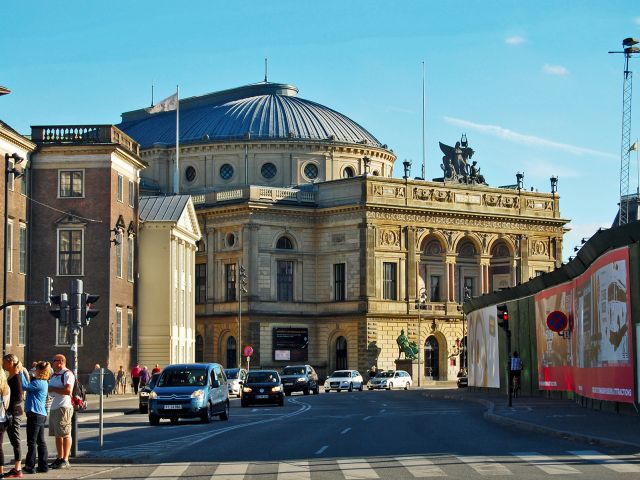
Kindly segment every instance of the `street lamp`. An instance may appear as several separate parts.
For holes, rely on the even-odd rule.
[[[466,315],[463,308],[463,316],[462,318],[463,322],[462,339],[460,344],[461,360],[461,367],[465,372],[465,374],[468,374],[467,369],[467,345],[466,330],[465,326]],[[468,284],[464,288],[464,294],[463,292],[464,302],[471,300],[471,288]]]
[[[4,241],[3,264],[3,303],[7,303],[7,294],[8,272],[7,266],[9,253],[8,248],[8,198],[9,176],[13,174],[13,179],[21,177],[25,172],[20,168],[16,168],[16,165],[22,162],[25,159],[17,153],[10,154],[5,153],[5,175],[4,198]],[[3,355],[6,354],[6,333],[7,311],[6,307],[3,311],[2,344],[2,349]]]
[[[427,299],[427,289],[424,287],[422,287],[419,292],[418,297],[416,301],[416,306],[418,310],[418,386],[421,386],[421,376],[422,378],[421,361],[422,346],[421,337],[421,310],[428,300]]]
[[[242,333],[242,294],[247,292],[247,276],[245,267],[241,264],[239,268],[238,301],[238,331],[237,356],[237,367],[240,368],[242,367],[242,356],[243,352]]]

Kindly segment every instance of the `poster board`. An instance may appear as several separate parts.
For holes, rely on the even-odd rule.
[[[488,388],[500,388],[499,355],[497,315],[496,305],[474,311],[467,315],[468,325],[468,338],[469,342],[468,349],[468,378],[469,386]]]

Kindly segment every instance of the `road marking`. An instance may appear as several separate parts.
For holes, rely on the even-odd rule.
[[[365,421],[372,418],[372,416],[367,416],[363,418],[363,421]]]
[[[434,465],[434,462],[425,457],[415,456],[413,457],[397,457],[396,460],[407,469],[412,476],[416,478],[422,478],[444,476],[448,476],[442,469]]]
[[[381,414],[385,412],[387,410],[384,409],[380,410],[379,414],[380,413]]]
[[[626,463],[623,461],[601,453],[600,452],[587,450],[588,451],[569,451],[570,454],[575,455],[585,460],[599,464],[607,468],[620,473],[636,473],[640,472],[640,465],[630,463]]]
[[[351,428],[349,427],[345,429],[341,432],[341,434],[345,434],[351,430]]]
[[[311,480],[309,461],[300,461],[298,462],[283,462],[279,463],[277,480]]]
[[[343,473],[345,479],[349,480],[370,479],[377,479],[379,477],[375,471],[365,459],[346,459],[342,460],[336,460]]]
[[[247,463],[220,463],[211,478],[213,480],[239,480],[245,476],[248,465]]]
[[[512,473],[509,469],[493,460],[492,458],[479,456],[471,456],[467,457],[455,457],[468,465],[481,475],[485,476],[492,475],[512,475]]]
[[[187,464],[170,464],[160,465],[147,477],[161,477],[164,479],[179,479],[182,474],[186,471],[189,466],[188,462]]]
[[[322,447],[317,451],[314,453],[317,455],[319,455],[323,453],[328,447],[328,445],[326,445]]]
[[[552,475],[580,474],[580,471],[568,465],[563,464],[561,461],[555,460],[550,457],[534,452],[521,452],[512,454],[537,467],[546,473]]]
[[[99,421],[100,416],[98,415],[100,414],[92,415],[88,415],[82,414],[84,415],[78,415],[78,419],[77,422],[80,423]],[[104,413],[103,415],[103,419],[124,416],[124,413]]]

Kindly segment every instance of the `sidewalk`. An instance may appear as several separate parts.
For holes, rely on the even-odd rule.
[[[520,397],[513,399],[511,408],[506,395],[492,392],[476,392],[465,389],[433,389],[425,388],[424,395],[429,398],[460,400],[481,403],[488,408],[484,415],[487,420],[504,425],[580,441],[614,447],[627,447],[640,448],[640,415],[616,414],[582,407],[569,400],[548,399],[540,397]]]
[[[103,418],[111,418],[137,411],[138,407],[138,396],[132,393],[121,395],[111,395],[103,397]],[[100,399],[99,395],[89,394],[87,396],[88,409],[78,414],[78,422],[81,423],[99,420],[99,411]]]

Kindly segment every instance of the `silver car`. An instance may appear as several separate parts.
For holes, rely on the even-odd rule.
[[[229,395],[233,395],[240,398],[242,394],[242,389],[246,379],[247,371],[242,368],[229,368],[224,370],[227,377],[228,383],[228,387]]]
[[[343,390],[353,391],[355,389],[362,391],[364,387],[364,382],[363,378],[359,372],[354,370],[339,370],[332,373],[326,380],[324,386],[325,392],[329,392],[332,390],[339,392]]]
[[[368,382],[367,387],[369,390],[378,389],[386,389],[390,390],[396,388],[401,388],[408,390],[412,385],[412,379],[408,372],[401,370],[394,371],[393,370],[378,373],[378,374]]]

